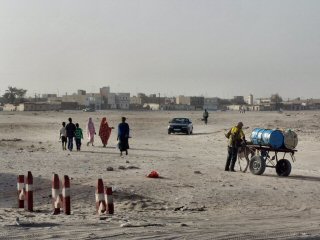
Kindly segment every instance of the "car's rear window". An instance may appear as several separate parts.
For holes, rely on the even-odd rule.
[[[170,121],[173,123],[188,123],[189,122],[188,119],[182,118],[175,118]]]

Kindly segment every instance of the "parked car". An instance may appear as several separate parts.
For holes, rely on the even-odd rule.
[[[82,110],[85,112],[95,112],[95,109],[91,108],[86,108]]]
[[[168,134],[175,133],[184,133],[188,134],[188,135],[193,133],[193,125],[191,120],[187,118],[173,118],[169,123],[168,130]]]

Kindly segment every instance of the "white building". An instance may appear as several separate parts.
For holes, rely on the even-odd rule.
[[[176,97],[176,104],[190,105],[190,97],[182,96],[184,95],[178,95],[180,96]]]
[[[110,109],[115,109],[117,108],[116,99],[116,94],[114,93],[109,93],[108,96],[108,105]]]
[[[4,109],[2,110],[7,111],[56,111],[61,109],[61,103],[56,103],[38,102],[25,102],[27,103],[22,103],[17,106],[15,106],[11,104],[5,104]]]
[[[271,98],[258,98],[260,99],[256,99],[258,100],[256,101],[258,105],[261,104],[270,104],[271,102]]]
[[[86,94],[86,97],[85,106],[96,109],[97,110],[101,110],[101,105],[104,103],[101,95],[96,93],[92,93],[90,94]]]
[[[81,106],[86,106],[87,99],[87,95],[84,95],[74,94],[72,95],[66,95],[62,96],[62,102],[75,102],[79,104]]]
[[[130,93],[118,93],[116,96],[116,105],[118,109],[129,109],[130,103]]]
[[[247,101],[246,101],[248,105],[253,105],[254,104],[253,99],[253,95],[251,94],[247,97]]]
[[[17,106],[16,106],[12,104],[4,104],[3,109],[3,111],[16,111],[17,110]]]
[[[152,110],[160,110],[160,105],[159,104],[151,103],[145,103],[143,106],[143,108],[146,108]]]
[[[241,109],[242,105],[228,105],[227,108],[229,110],[235,111],[239,111]]]
[[[107,98],[110,93],[110,87],[108,86],[109,87],[104,87],[100,88],[100,92],[101,96]]]
[[[214,111],[218,110],[218,106],[219,104],[218,100],[220,100],[216,97],[212,98],[205,98],[204,100],[204,104],[203,108],[208,110],[209,111]]]

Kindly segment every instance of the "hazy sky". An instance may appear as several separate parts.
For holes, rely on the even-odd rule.
[[[29,96],[35,93],[71,93],[81,88],[94,93],[102,86],[110,86],[112,92],[132,92],[158,93],[169,96],[182,94],[227,97],[238,95],[270,96],[271,93],[278,93],[285,98],[300,97],[320,97],[320,0],[194,0],[63,0],[0,0],[0,95],[9,85],[28,89]]]

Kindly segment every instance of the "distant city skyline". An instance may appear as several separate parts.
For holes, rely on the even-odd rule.
[[[283,101],[298,99],[298,98],[305,99],[313,99],[312,97],[310,98],[305,98],[297,96],[292,98],[288,97],[284,97],[277,93],[273,93],[267,94],[264,96],[257,96],[251,93],[249,93],[245,95],[236,95],[228,97],[211,96],[199,95],[183,95],[185,94],[170,95],[154,92],[141,92],[133,93],[129,91],[120,91],[116,92],[111,90],[113,89],[109,86],[102,86],[96,90],[90,91],[86,89],[75,89],[74,91],[68,92],[35,92],[32,94],[28,93],[28,89],[26,89],[27,91],[25,98],[40,98],[44,95],[52,94],[56,94],[58,96],[56,97],[61,97],[73,95],[79,95],[79,94],[78,90],[87,92],[85,93],[88,94],[99,94],[100,92],[100,88],[107,87],[109,87],[111,93],[112,92],[117,94],[120,93],[129,93],[131,97],[136,96],[139,94],[144,94],[147,96],[155,95],[157,96],[171,98],[175,98],[180,96],[193,97],[215,98],[226,99],[233,99],[236,97],[244,97],[244,100],[247,101],[247,99],[251,94],[253,98],[253,99],[257,100],[260,99],[269,98],[273,96],[271,95],[278,94],[281,98],[282,96]],[[316,98],[320,100],[320,97]],[[3,95],[2,93],[0,97]]]
[[[256,97],[268,97],[273,94],[277,93],[284,98],[320,98],[320,30],[318,26],[320,19],[320,1],[314,0],[244,0],[240,1],[224,0],[95,0],[20,1],[16,0],[1,0],[0,5],[0,94],[3,95],[8,86],[23,88],[28,90],[27,96],[42,93],[71,94],[81,89],[96,93],[102,86],[110,86],[113,92],[130,92],[133,96],[140,92],[150,94],[159,93],[163,96],[176,96],[180,95],[231,98],[238,95],[245,96],[252,94]]]

